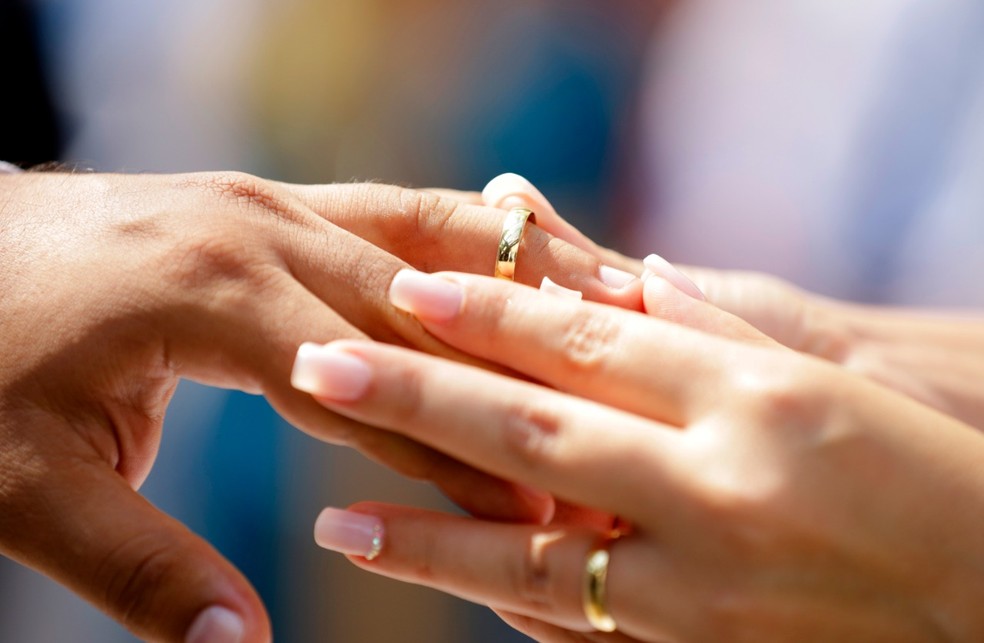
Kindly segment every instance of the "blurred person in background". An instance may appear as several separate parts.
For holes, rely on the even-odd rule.
[[[866,302],[916,306],[981,307],[984,291],[969,276],[984,271],[981,174],[984,170],[984,4],[970,0],[949,0],[931,3],[890,0],[848,5],[817,0],[759,0],[737,4],[719,0],[674,3],[656,29],[645,75],[636,189],[639,216],[626,224],[620,247],[641,255],[655,247],[668,258],[696,265],[765,271],[822,294]]]

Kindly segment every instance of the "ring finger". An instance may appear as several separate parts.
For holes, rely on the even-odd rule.
[[[417,269],[429,272],[447,270],[492,275],[498,246],[506,213],[497,209],[474,205],[436,194],[379,185],[344,185],[308,186],[286,185],[288,189],[305,204],[333,224],[399,257]],[[535,225],[527,225],[516,269],[516,281],[538,286],[545,275],[567,288],[582,291],[587,299],[641,311],[641,283],[634,275],[605,265],[596,258],[572,245],[554,237]]]
[[[315,529],[315,537],[321,547],[347,554],[356,565],[381,575],[430,587],[503,611],[529,617],[572,632],[595,633],[585,615],[582,596],[585,561],[589,552],[599,544],[601,533],[579,527],[516,525],[481,521],[412,508],[363,502],[347,511],[330,508],[320,514]],[[617,623],[625,623],[627,635],[641,619],[632,614],[640,601],[619,602],[623,597],[643,592],[648,598],[652,591],[647,586],[633,587],[641,576],[632,570],[635,547],[622,548],[629,543],[627,539],[610,542],[610,611]],[[365,555],[374,548],[370,536],[378,537],[381,544],[373,558]],[[657,621],[650,609],[643,620]],[[654,632],[645,632],[646,639]]]

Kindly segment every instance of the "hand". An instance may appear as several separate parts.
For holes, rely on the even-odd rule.
[[[517,175],[505,174],[491,181],[482,194],[445,192],[449,196],[465,202],[500,207],[530,207],[538,213],[538,224],[546,231],[585,251],[608,265],[635,274],[653,274],[667,280],[680,289],[737,316],[776,341],[792,349],[830,361],[972,425],[984,431],[984,397],[980,396],[978,383],[984,379],[984,319],[964,314],[873,307],[841,302],[806,292],[774,276],[753,272],[721,270],[687,266],[678,270],[656,255],[649,256],[644,263],[599,246],[562,219],[550,203],[532,184]],[[650,311],[670,320],[687,322],[663,305]]]
[[[405,267],[491,272],[502,221],[501,213],[402,189],[375,185],[289,186],[235,173],[175,176],[25,174],[0,177],[0,325],[4,342],[0,363],[0,552],[64,583],[125,624],[142,639],[223,641],[239,632],[244,642],[269,640],[269,627],[260,602],[244,578],[204,542],[148,504],[135,492],[154,464],[164,413],[179,377],[264,394],[289,421],[320,439],[353,446],[413,477],[433,479],[451,496],[479,515],[532,520],[547,512],[553,500],[489,476],[401,436],[369,428],[329,412],[288,384],[293,356],[302,341],[369,337],[477,363],[433,338],[410,316],[393,309],[385,296],[391,277]],[[604,284],[598,261],[532,227],[527,232],[517,279],[538,283],[546,273],[595,299],[640,308],[641,285],[627,276],[619,288]]]
[[[549,388],[393,347],[350,340],[306,349],[296,362],[316,399],[337,412],[420,441],[489,472],[548,492],[583,507],[620,516],[633,530],[612,544],[607,589],[610,609],[620,628],[616,635],[589,634],[580,599],[584,558],[598,540],[598,530],[577,525],[509,525],[371,503],[323,514],[315,531],[321,545],[347,552],[356,564],[376,573],[435,587],[496,608],[531,636],[552,641],[716,641],[859,640],[869,641],[980,640],[984,635],[978,600],[984,593],[984,437],[961,423],[832,365],[765,342],[738,337],[727,313],[688,297],[708,327],[725,329],[721,335],[614,308],[550,297],[521,286],[460,274],[428,276],[417,273],[399,275],[392,286],[393,301],[416,315],[430,332],[453,347],[493,361]],[[363,558],[372,527],[384,543],[377,559]]]

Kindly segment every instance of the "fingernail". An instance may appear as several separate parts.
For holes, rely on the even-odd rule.
[[[637,278],[633,275],[629,273],[606,265],[602,265],[599,270],[599,277],[602,282],[611,288],[618,290],[628,285]]]
[[[541,282],[540,289],[543,292],[569,299],[576,300],[581,300],[583,297],[583,293],[579,291],[566,288],[557,284],[545,276]]]
[[[304,343],[298,350],[291,377],[291,382],[294,388],[317,396],[340,401],[353,401],[362,396],[368,387],[371,377],[371,369],[365,361],[330,344],[325,346],[312,343]]]
[[[382,521],[378,517],[332,508],[326,508],[320,514],[315,524],[314,535],[316,543],[323,548],[348,555],[362,556],[368,560],[373,560],[381,553],[384,542],[384,530]]]
[[[505,173],[494,178],[487,184],[482,193],[483,199],[487,206],[506,208],[517,207],[505,201],[511,197],[516,198],[519,202],[519,207],[523,206],[524,201],[523,196],[528,195],[545,200],[537,188],[530,182],[522,176],[512,173]]]
[[[434,321],[446,321],[455,317],[459,312],[463,298],[463,290],[460,285],[440,277],[417,271],[406,269],[397,273],[392,282],[389,293],[391,303],[398,308],[419,317]]]
[[[213,606],[204,610],[196,617],[185,638],[186,643],[238,643],[244,639],[245,626],[240,616],[228,609],[220,606]]]
[[[706,297],[693,281],[687,277],[670,263],[660,256],[655,254],[651,254],[644,259],[644,266],[650,272],[667,280],[678,289],[690,296],[701,301],[706,301]]]
[[[509,196],[498,202],[498,207],[504,210],[510,210],[514,208],[526,208],[536,210],[536,204],[532,202],[529,198],[517,196]]]

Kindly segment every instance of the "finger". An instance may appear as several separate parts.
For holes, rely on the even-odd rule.
[[[593,255],[597,255],[598,246],[586,236],[559,215],[551,203],[535,186],[522,176],[512,173],[506,173],[493,178],[482,191],[482,198],[486,206],[509,210],[514,207],[527,207],[537,213],[539,225],[551,234]]]
[[[487,205],[484,200],[481,193],[472,191],[465,191],[442,188],[426,188],[421,191],[432,193],[440,197],[445,198],[466,204],[480,206]]]
[[[498,610],[493,611],[506,623],[518,631],[523,633],[539,642],[576,643],[638,643],[638,639],[628,637],[620,633],[574,632],[531,617]]]
[[[311,393],[326,406],[353,419],[395,431],[493,475],[551,493],[567,501],[623,516],[630,521],[649,518],[637,515],[639,507],[652,504],[651,497],[672,498],[669,475],[680,434],[664,426],[627,413],[510,378],[403,349],[365,342],[335,342],[327,346],[305,345],[299,351],[292,379],[294,386]],[[653,491],[662,484],[666,487],[659,493]]]
[[[725,339],[618,308],[555,297],[502,281],[454,273],[435,275],[407,271],[398,275],[391,287],[391,299],[397,306],[414,314],[432,334],[453,347],[501,365],[562,390],[682,427],[716,400],[718,387],[729,375],[720,367],[721,357],[732,348]],[[712,319],[727,315],[709,305],[701,312]]]
[[[591,629],[581,607],[581,568],[588,552],[600,540],[601,534],[589,530],[480,522],[471,519],[410,508],[363,503],[346,510],[325,509],[315,525],[315,539],[321,547],[352,555],[353,561],[375,573],[441,590],[473,602],[494,606],[545,620],[559,626],[585,632]],[[376,517],[381,530],[382,547],[377,557],[369,560],[363,555],[368,549],[353,538],[357,526]]]
[[[561,217],[548,199],[526,179],[516,174],[508,173],[494,178],[485,188],[481,195],[485,205],[507,210],[514,207],[526,207],[537,213],[537,223],[548,233],[581,249],[611,266],[634,275],[642,275],[643,267],[640,261],[632,259],[598,245],[574,226]]]
[[[333,185],[329,186],[288,186],[290,190],[310,208],[328,220],[369,243],[397,256],[415,268],[426,271],[451,270],[489,275],[493,274],[499,241],[506,214],[499,210],[469,205],[430,193],[376,185]],[[535,225],[527,224],[520,249],[515,278],[518,282],[539,285],[545,275],[563,286],[583,292],[587,299],[641,311],[641,282],[632,275],[605,265],[595,257],[546,233]],[[326,257],[323,242],[318,242],[315,257],[322,262],[335,259]],[[391,279],[394,270],[386,274],[380,272],[380,279]],[[322,266],[322,270],[331,270],[331,266]]]
[[[260,389],[279,413],[294,425],[320,440],[351,447],[407,477],[434,483],[451,499],[473,515],[504,520],[541,522],[552,514],[552,498],[489,475],[426,446],[396,434],[370,427],[330,411],[306,393],[299,391],[290,385],[293,362],[299,346],[309,340],[323,343],[342,338],[364,338],[364,334],[347,322],[313,295],[294,283],[284,283],[275,296],[254,304],[251,313],[236,316],[246,323],[241,330],[230,334],[239,345],[230,349],[229,354],[246,356],[247,361],[239,371],[255,374]],[[242,346],[242,338],[255,338],[255,345]]]
[[[5,555],[32,567],[69,587],[145,640],[197,643],[270,642],[271,631],[263,606],[246,579],[213,548],[176,521],[156,510],[98,457],[85,461],[54,446],[31,463],[45,474],[28,483],[4,503],[0,533]],[[64,428],[58,444],[64,445]]]
[[[408,477],[433,482],[454,501],[473,514],[507,520],[543,520],[552,513],[552,500],[475,470],[432,449],[392,433],[380,431],[334,413],[290,385],[290,373],[298,347],[308,340],[325,343],[338,338],[363,338],[367,336],[288,275],[271,267],[272,276],[262,276],[262,289],[236,288],[218,304],[208,299],[209,321],[204,323],[196,304],[189,303],[190,317],[173,325],[184,330],[169,356],[179,375],[196,381],[264,394],[274,407],[288,422],[322,441],[352,447]],[[428,334],[422,332],[416,322],[406,317],[403,325],[413,324],[429,344],[441,346],[439,353],[458,355]],[[223,330],[217,337],[214,328]]]
[[[370,337],[391,343],[413,346],[424,351],[464,360],[468,358],[435,340],[422,330],[419,325],[392,307],[387,300],[386,292],[393,274],[408,267],[407,263],[367,241],[335,225],[320,220],[309,228],[295,231],[281,237],[283,258],[290,275],[338,315]]]
[[[742,319],[734,315],[718,309],[711,304],[688,295],[664,278],[655,275],[645,279],[643,295],[646,313],[651,316],[716,335],[742,341],[773,346],[777,346],[776,342]]]
[[[346,511],[328,508],[321,513],[315,527],[315,538],[320,546],[349,555],[353,563],[376,574],[431,587],[498,610],[529,617],[566,631],[600,637],[586,640],[622,641],[639,632],[652,637],[660,622],[663,605],[656,604],[664,595],[675,590],[675,576],[658,576],[660,587],[654,587],[653,578],[664,570],[651,545],[632,536],[609,542],[608,609],[623,633],[604,637],[593,630],[585,615],[582,596],[584,568],[588,553],[599,545],[604,536],[593,530],[490,523],[413,508],[362,502]],[[372,538],[378,538],[375,557],[364,556],[373,548]]]

